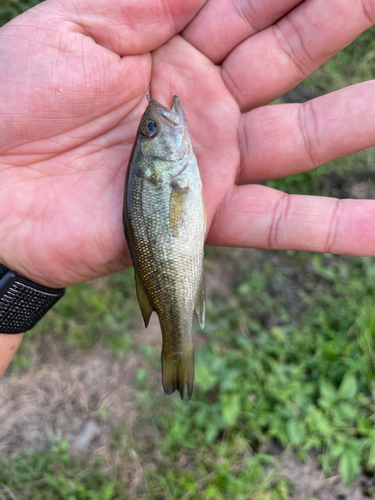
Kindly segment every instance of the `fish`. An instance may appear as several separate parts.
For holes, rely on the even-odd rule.
[[[195,309],[200,326],[204,329],[205,315],[205,291],[203,270],[204,240],[206,228],[206,217],[202,183],[196,158],[191,143],[188,123],[180,99],[175,95],[172,99],[171,109],[154,100],[150,100],[140,121],[130,158],[126,175],[123,214],[124,232],[133,262],[137,296],[144,322],[147,328],[153,310],[158,314],[162,336],[162,348],[161,357],[163,389],[166,394],[171,396],[177,389],[183,401],[186,387],[189,402],[192,397],[194,385],[194,350],[192,338],[192,323]]]

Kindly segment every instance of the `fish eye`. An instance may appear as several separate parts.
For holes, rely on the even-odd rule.
[[[148,121],[147,125],[147,129],[149,133],[153,135],[157,130],[157,124],[153,121]]]
[[[142,123],[141,128],[141,132],[147,137],[152,137],[156,135],[158,131],[158,124],[153,120],[147,120]]]

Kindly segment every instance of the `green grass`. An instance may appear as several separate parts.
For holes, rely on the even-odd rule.
[[[26,450],[21,453],[14,454],[11,459],[3,463],[0,472],[0,500],[14,500],[20,498],[24,500],[58,500],[62,499],[73,500],[114,500],[120,498],[116,478],[103,474],[101,460],[97,458],[89,463],[77,458],[70,458],[67,441],[63,441],[58,445],[50,446],[42,451],[34,451]]]
[[[13,18],[27,10],[32,7],[40,3],[43,0],[1,0],[0,7],[0,26],[1,26],[8,22]]]
[[[277,441],[304,459],[313,451],[326,471],[339,471],[348,485],[361,470],[370,475],[375,473],[375,311],[375,263],[373,258],[357,258],[290,252],[242,252],[238,259],[231,250],[207,248],[208,262],[232,261],[235,276],[225,297],[214,294],[208,298],[207,323],[203,334],[204,346],[196,353],[196,387],[191,404],[163,396],[161,388],[150,376],[152,370],[159,369],[159,353],[151,346],[138,348],[131,336],[132,320],[138,312],[132,270],[97,282],[71,287],[64,298],[25,339],[12,365],[13,373],[28,373],[34,353],[47,338],[57,344],[59,352],[66,355],[78,349],[86,352],[99,345],[109,347],[121,357],[133,350],[144,360],[134,380],[139,394],[139,417],[130,431],[125,421],[112,429],[111,449],[90,461],[73,458],[65,441],[42,451],[22,450],[0,462],[0,499],[79,499],[107,500],[127,498],[142,499],[214,499],[289,500],[294,488],[279,472],[276,458],[270,454],[270,443]],[[373,27],[307,79],[303,84],[319,95],[374,76],[375,39]],[[269,182],[270,186],[292,193],[331,195],[333,189],[350,176],[356,181],[374,183],[374,151],[365,151],[318,168],[311,172]],[[130,450],[138,455],[145,485],[133,491],[129,479],[123,471],[134,463]],[[12,0],[0,6],[0,20],[4,22],[35,3]]]
[[[373,26],[365,32],[351,44],[342,51],[325,63],[315,72],[304,81],[304,85],[317,94],[324,94],[354,84],[364,81],[370,80],[374,78],[375,40],[375,27]]]
[[[214,476],[193,498],[246,498],[265,484],[260,481],[262,466],[273,463],[273,458],[266,453],[270,439],[280,440],[284,447],[292,447],[303,459],[312,450],[320,450],[319,459],[327,472],[337,465],[346,482],[350,483],[361,468],[373,473],[375,465],[374,399],[375,391],[375,315],[373,306],[375,285],[374,260],[306,254],[287,256],[281,252],[275,265],[264,260],[258,269],[243,268],[243,276],[227,299],[227,303],[208,307],[206,344],[196,355],[196,386],[193,401],[188,405],[176,399],[170,407],[163,402],[149,414],[158,416],[156,423],[162,436],[157,445],[163,452],[159,470],[150,469],[151,477],[160,483],[160,473],[179,461],[183,453],[191,454],[190,474],[180,471],[169,472],[174,490],[163,498],[178,498],[180,481],[194,492],[195,483],[208,474]],[[277,484],[287,492],[287,485],[271,476],[273,493]],[[279,290],[285,290],[284,304],[280,299]],[[294,310],[294,300],[299,300],[298,313]]]
[[[117,355],[121,357],[128,352],[132,344],[130,329],[134,312],[139,309],[134,291],[134,276],[132,268],[124,272],[115,274],[107,278],[88,283],[84,283],[67,289],[66,294],[49,313],[37,324],[35,328],[26,334],[20,348],[13,361],[13,371],[18,372],[31,367],[30,359],[35,353],[37,347],[42,345],[44,336],[48,336],[58,348],[61,354],[66,354],[74,350],[91,350],[100,345],[110,347]]]

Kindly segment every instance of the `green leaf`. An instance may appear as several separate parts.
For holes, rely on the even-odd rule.
[[[287,432],[292,444],[299,444],[303,438],[305,434],[304,428],[302,427],[301,423],[297,418],[293,417],[288,420],[287,425]]]
[[[149,374],[148,370],[145,368],[139,368],[136,374],[136,379],[138,383],[143,383],[147,378]]]
[[[106,485],[105,485],[101,488],[100,495],[101,500],[111,500],[113,497],[115,493],[115,487],[114,483],[110,483]]]
[[[350,485],[353,481],[354,477],[360,472],[360,459],[361,457],[359,451],[352,447],[345,449],[341,457],[339,465],[339,469],[342,477],[346,485]]]
[[[323,380],[320,384],[320,391],[322,399],[325,402],[330,404],[336,400],[337,394],[335,387],[329,382],[327,380]]]
[[[347,402],[343,402],[338,405],[336,410],[341,419],[342,418],[343,418],[350,421],[356,420],[355,419],[358,413],[358,411],[356,407]]]
[[[339,458],[342,454],[344,450],[344,446],[342,442],[338,442],[340,443],[335,443],[332,447],[330,451],[330,458],[335,459]]]
[[[227,425],[231,426],[235,424],[240,408],[240,399],[238,395],[223,395],[222,400],[223,407],[222,410],[222,414],[223,418]]]
[[[348,375],[347,374],[341,383],[341,384],[339,388],[338,394],[341,399],[350,399],[354,397],[356,393],[357,389],[357,384],[355,376],[351,374]]]
[[[368,466],[373,468],[375,465],[375,444],[372,444],[369,451]]]
[[[218,382],[218,378],[216,373],[212,373],[212,371],[209,367],[202,364],[197,364],[195,371],[195,379],[197,386],[199,386],[202,391],[205,392],[209,390]]]
[[[277,341],[281,342],[285,342],[286,338],[285,334],[283,330],[283,329],[278,326],[275,326],[270,329],[270,333],[274,336]]]

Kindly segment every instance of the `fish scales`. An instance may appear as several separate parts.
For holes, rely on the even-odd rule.
[[[178,390],[183,400],[186,385],[190,401],[194,382],[194,354],[192,340],[192,328],[193,314],[195,307],[202,327],[204,323],[204,309],[203,256],[205,225],[205,213],[201,180],[196,159],[192,149],[187,122],[179,99],[174,95],[171,110],[154,101],[150,102],[141,120],[128,168],[124,204],[124,221],[125,233],[134,266],[138,298],[146,326],[152,311],[157,311],[163,336],[162,359],[163,385],[166,393],[170,394]]]

